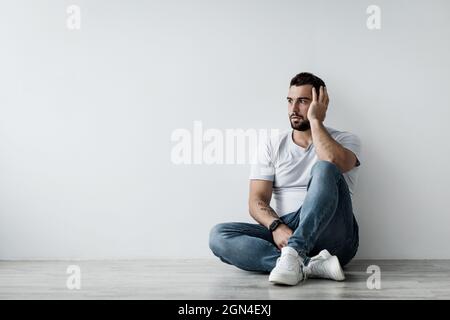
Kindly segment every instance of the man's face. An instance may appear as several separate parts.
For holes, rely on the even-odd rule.
[[[294,130],[305,131],[310,129],[310,124],[307,118],[308,109],[310,104],[312,100],[312,85],[303,85],[299,86],[290,86],[287,98],[288,104],[288,114],[291,126]]]

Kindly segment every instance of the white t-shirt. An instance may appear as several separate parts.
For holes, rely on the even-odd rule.
[[[250,179],[265,180],[273,181],[273,189],[272,198],[275,202],[273,208],[280,217],[287,214],[298,210],[306,197],[307,187],[310,177],[312,167],[318,160],[313,143],[305,149],[294,143],[292,137],[293,131],[292,129],[275,136],[270,136],[259,144],[256,154],[252,161]],[[361,147],[360,139],[355,135],[349,132],[340,131],[327,127],[325,127],[335,141],[339,143],[344,147],[352,151],[358,159],[358,165],[351,170],[343,174],[352,196],[355,187],[359,166]]]

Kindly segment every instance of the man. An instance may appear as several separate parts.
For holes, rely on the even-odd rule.
[[[270,272],[269,281],[276,284],[295,285],[309,277],[327,278],[339,281],[346,279],[341,266],[345,265],[355,256],[359,243],[358,225],[353,213],[351,198],[360,164],[359,160],[361,145],[358,137],[348,132],[340,131],[323,126],[329,101],[327,90],[323,81],[313,74],[304,72],[297,75],[291,80],[287,99],[288,103],[288,115],[292,129],[274,138],[270,137],[264,145],[258,149],[258,161],[251,166],[249,201],[249,213],[259,224],[242,223],[236,222],[218,224],[211,230],[209,244],[212,252],[224,262],[245,270],[253,271]],[[274,209],[269,205],[273,196],[275,203]]]

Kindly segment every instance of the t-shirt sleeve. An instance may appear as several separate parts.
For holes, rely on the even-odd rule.
[[[268,138],[258,143],[256,150],[251,160],[250,173],[249,180],[265,180],[274,181],[275,175],[275,167],[272,158],[273,152],[272,147],[271,140],[272,139]]]
[[[361,141],[359,137],[349,132],[342,132],[334,139],[340,144],[347,149],[351,151],[355,154],[357,158],[357,162],[356,167],[360,166],[361,162]]]

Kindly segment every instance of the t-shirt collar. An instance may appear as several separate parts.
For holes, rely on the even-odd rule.
[[[295,152],[304,153],[309,151],[313,144],[312,142],[308,147],[304,148],[298,145],[294,142],[293,137],[294,130],[292,129],[289,135],[289,143],[291,150],[293,150]]]

